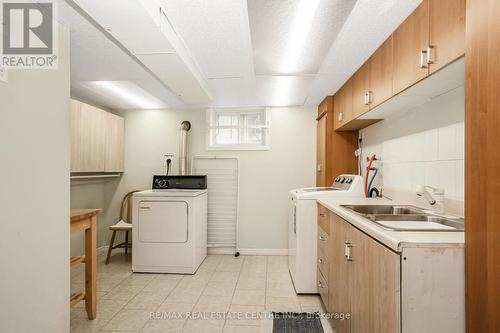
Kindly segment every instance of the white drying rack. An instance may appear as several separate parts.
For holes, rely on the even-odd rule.
[[[239,256],[238,245],[238,215],[239,193],[239,161],[237,157],[221,156],[193,156],[191,162],[191,174],[196,175],[207,175],[208,204],[207,239],[207,246],[210,248],[234,248],[235,256]]]

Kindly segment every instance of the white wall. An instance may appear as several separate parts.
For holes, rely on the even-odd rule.
[[[8,84],[0,83],[0,210],[0,261],[1,265],[0,290],[0,332],[69,332],[69,326],[69,207],[69,113],[70,81],[69,58],[69,31],[61,28],[59,32],[59,70],[10,70]]]
[[[415,186],[421,184],[444,188],[446,192],[446,198],[450,201],[459,201],[459,213],[463,212],[464,188],[464,88],[460,87],[438,97],[412,110],[402,111],[385,120],[370,126],[359,132],[363,139],[363,173],[366,167],[366,157],[376,154],[382,160],[373,164],[380,169],[375,184],[382,185],[386,191],[398,193],[406,192],[415,198]]]
[[[193,124],[188,136],[188,155],[226,155],[237,156],[240,160],[240,176],[239,247],[246,249],[287,249],[288,191],[294,188],[315,186],[316,108],[272,108],[271,113],[271,151],[205,151],[205,136],[206,116],[204,110],[183,110],[127,111],[120,114],[125,117],[125,172],[121,179],[104,183],[104,196],[105,214],[101,218],[100,226],[99,245],[105,245],[109,236],[108,225],[114,222],[118,216],[119,204],[124,194],[130,190],[151,188],[152,175],[165,173],[164,154],[172,152],[176,155],[172,171],[178,173],[179,130],[181,121],[188,120]],[[73,186],[72,191],[72,202],[85,201],[86,191]]]

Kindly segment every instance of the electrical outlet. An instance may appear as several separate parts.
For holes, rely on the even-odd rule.
[[[8,75],[7,68],[4,67],[0,65],[0,81],[6,83],[8,83]]]

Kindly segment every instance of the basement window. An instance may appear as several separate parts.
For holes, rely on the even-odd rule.
[[[250,109],[209,109],[207,113],[207,150],[270,150],[270,130],[269,126],[270,112],[268,108],[254,108]]]

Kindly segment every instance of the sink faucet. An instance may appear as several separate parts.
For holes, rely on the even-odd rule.
[[[435,188],[430,186],[424,185],[417,185],[416,192],[417,196],[422,196],[428,201],[430,205],[432,205],[436,207],[435,211],[438,213],[444,213],[444,198],[445,190],[441,188]]]

